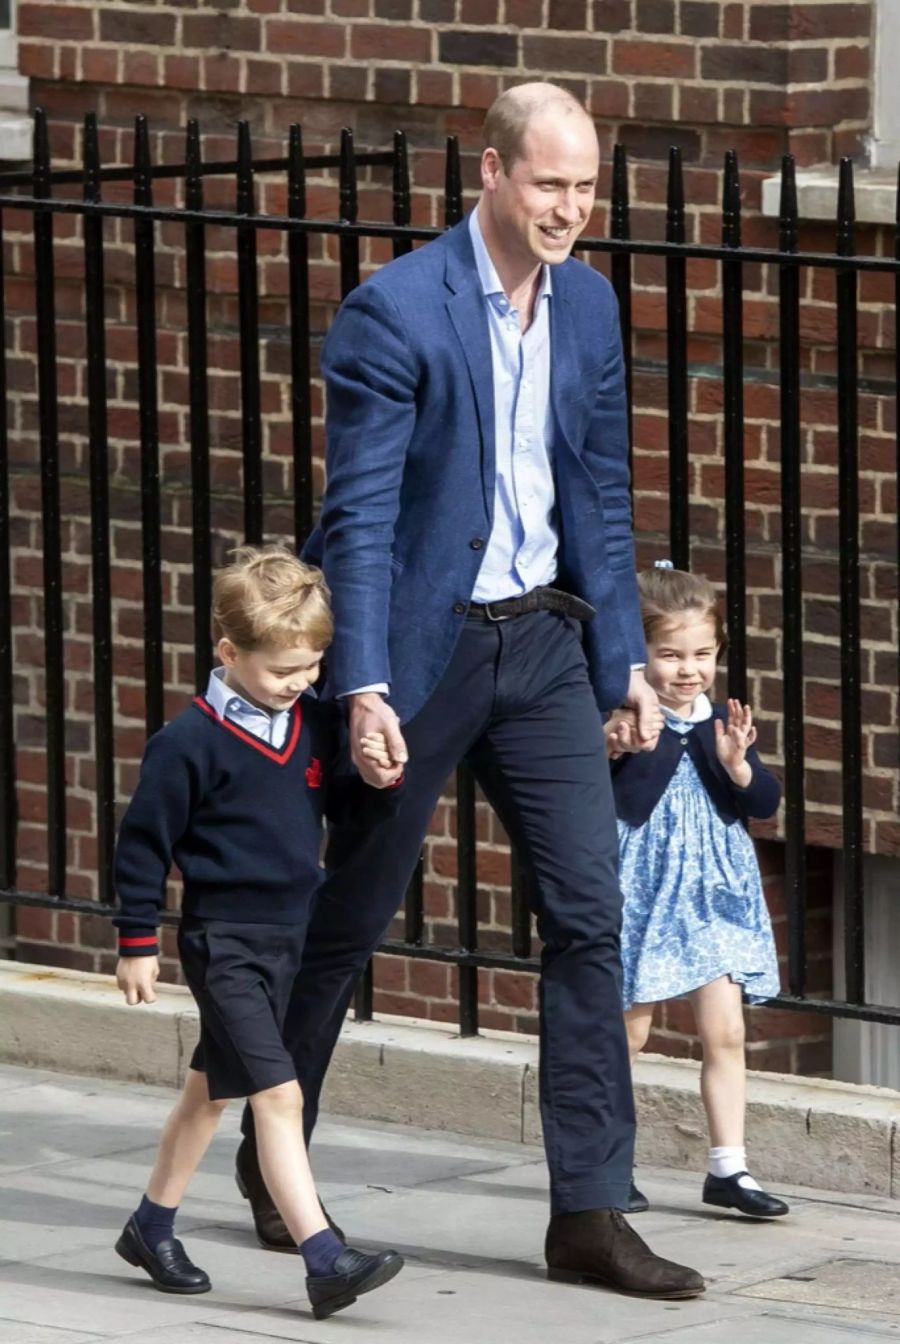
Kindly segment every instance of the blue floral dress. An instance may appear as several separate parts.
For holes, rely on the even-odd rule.
[[[727,826],[719,817],[688,754],[684,755],[649,819],[638,828],[618,820],[620,877],[624,900],[622,947],[624,1007],[665,1000],[684,994],[725,975],[741,986],[749,1003],[760,1003],[780,993],[776,950],[752,839],[740,821]],[[705,697],[698,697],[691,720],[682,720],[664,708],[667,727],[683,735],[712,711]]]

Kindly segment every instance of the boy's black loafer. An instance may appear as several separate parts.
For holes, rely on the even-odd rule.
[[[771,1218],[789,1214],[789,1206],[781,1200],[762,1190],[744,1187],[739,1184],[741,1177],[749,1173],[741,1172],[724,1178],[707,1174],[704,1185],[702,1198],[704,1203],[725,1208],[733,1208],[748,1216],[762,1218]]]
[[[354,1303],[358,1296],[383,1286],[399,1273],[404,1263],[403,1257],[396,1251],[388,1250],[370,1254],[348,1247],[338,1256],[332,1275],[307,1277],[305,1284],[315,1319],[323,1319]]]
[[[181,1242],[174,1238],[164,1240],[158,1244],[155,1251],[151,1251],[145,1243],[133,1215],[126,1225],[115,1246],[116,1252],[132,1266],[144,1268],[160,1291],[177,1294],[197,1294],[210,1291],[211,1283],[207,1274],[190,1261]]]
[[[633,1180],[631,1181],[629,1194],[628,1211],[629,1215],[648,1211],[650,1207],[649,1200],[636,1186]]]

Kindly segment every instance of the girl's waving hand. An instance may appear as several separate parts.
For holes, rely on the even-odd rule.
[[[715,721],[716,749],[718,759],[735,784],[745,789],[750,783],[752,772],[746,761],[747,750],[756,740],[756,730],[753,724],[751,707],[735,699],[729,699],[727,703],[728,717],[726,723],[719,720]]]

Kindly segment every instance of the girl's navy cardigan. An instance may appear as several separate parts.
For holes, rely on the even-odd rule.
[[[668,726],[662,732],[656,748],[651,752],[626,753],[610,763],[617,817],[634,827],[644,824],[663,795],[685,752],[689,754],[721,820],[727,825],[739,821],[745,824],[749,818],[767,818],[774,814],[779,804],[781,789],[779,781],[762,763],[754,746],[749,748],[746,759],[752,770],[752,778],[747,788],[741,789],[732,782],[716,754],[714,720],[727,721],[727,707],[715,704],[712,718],[695,724],[689,732],[682,733]]]

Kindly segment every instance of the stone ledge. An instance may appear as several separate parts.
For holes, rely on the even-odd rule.
[[[353,1117],[394,1122],[516,1142],[541,1142],[537,1087],[537,1045],[534,1038],[495,1032],[464,1040],[435,1025],[395,1017],[370,1023],[346,1022],[322,1100],[329,1111]],[[159,985],[157,1004],[139,1009],[126,1007],[111,977],[0,961],[0,1059],[16,1064],[178,1087],[197,1036],[197,1014],[186,988]],[[900,1091],[785,1075],[750,1073],[748,1077],[748,1144],[754,1169],[767,1181],[900,1199]],[[638,1162],[703,1171],[707,1142],[699,1092],[699,1064],[646,1055],[636,1064],[635,1089],[639,1116]]]
[[[30,160],[32,156],[33,124],[30,116],[18,112],[0,110],[0,162],[17,162]]]
[[[875,169],[857,169],[854,175],[855,210],[857,223],[894,225],[897,206],[897,176],[895,172]],[[825,221],[836,225],[838,194],[838,168],[834,167],[800,171],[796,174],[799,218],[803,220]],[[778,218],[780,211],[781,175],[763,180],[762,186],[762,214],[767,217]]]

